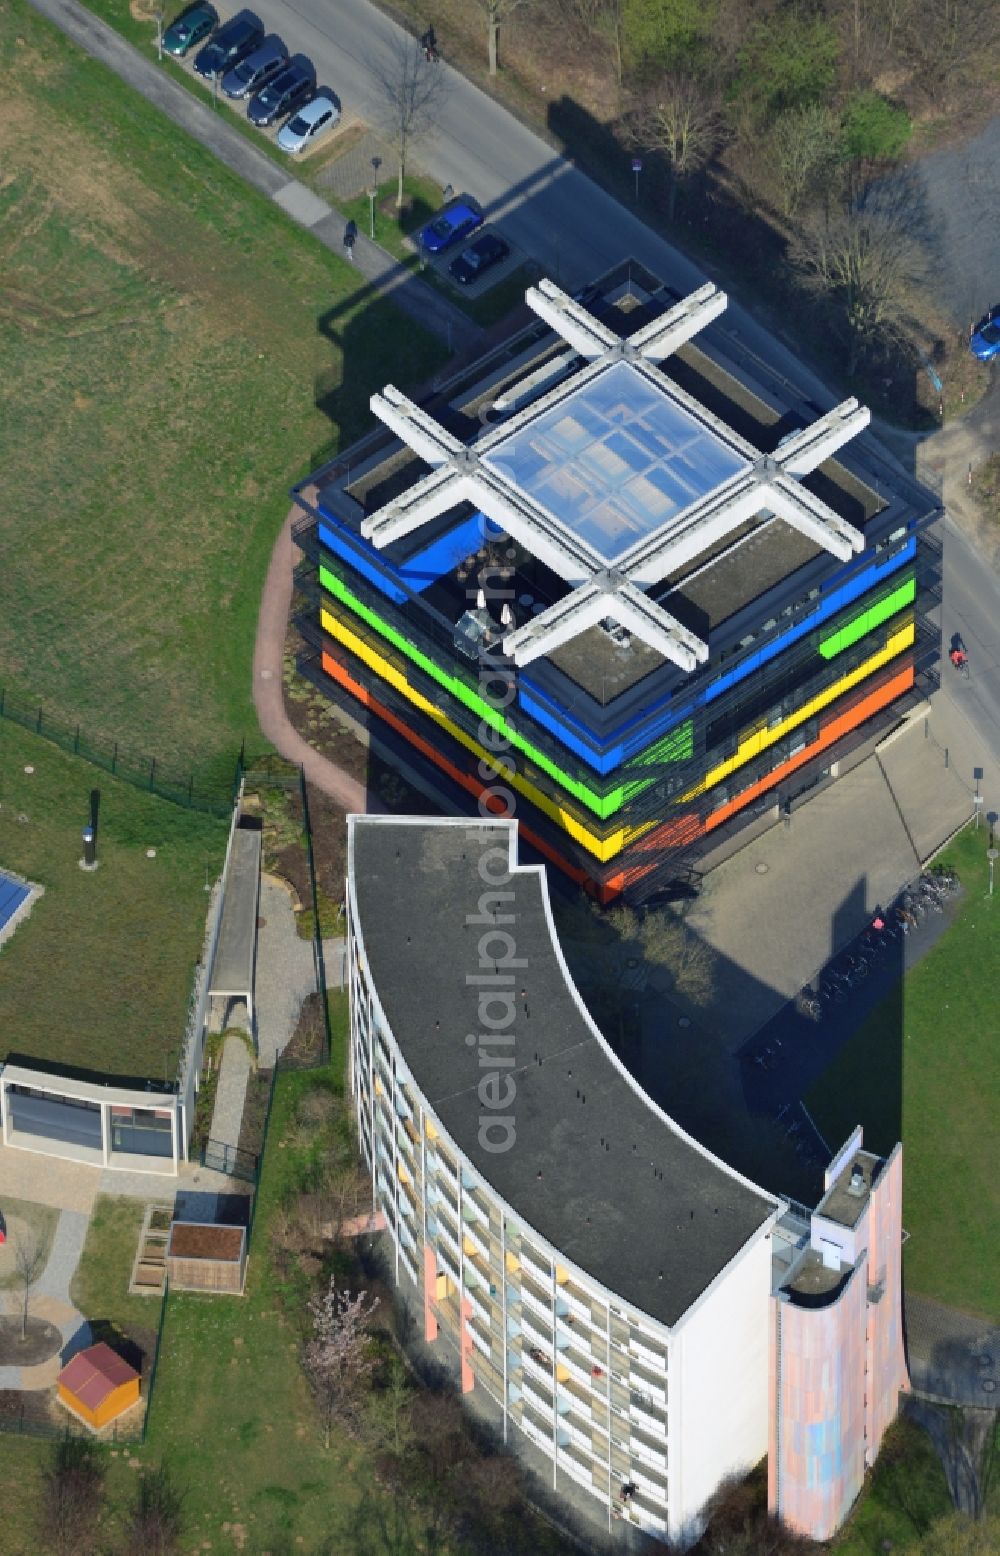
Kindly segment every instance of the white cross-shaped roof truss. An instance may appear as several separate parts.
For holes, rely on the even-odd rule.
[[[504,649],[520,665],[543,656],[601,620],[611,618],[686,672],[708,658],[708,646],[644,593],[755,516],[776,515],[843,562],[863,548],[863,535],[799,483],[869,423],[870,412],[849,398],[809,426],[787,437],[772,455],[764,455],[664,375],[656,365],[725,311],[727,297],[710,282],[623,340],[550,281],[544,280],[526,293],[526,301],[584,360],[578,371],[499,424],[486,429],[469,448],[391,385],[371,398],[371,410],[432,469],[414,486],[362,521],[362,534],[381,549],[463,502],[473,504],[573,587],[572,593],[505,636]],[[624,359],[649,384],[687,412],[742,459],[742,469],[676,512],[655,531],[639,539],[609,567],[608,559],[500,471],[488,456],[521,429]]]

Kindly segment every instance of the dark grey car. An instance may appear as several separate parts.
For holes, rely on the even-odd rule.
[[[300,55],[294,57],[280,73],[276,75],[252,99],[247,109],[249,121],[260,127],[267,127],[293,112],[315,92],[316,76],[314,68],[308,59]]]
[[[222,26],[214,36],[196,55],[194,65],[196,72],[208,79],[225,74],[237,63],[256,49],[264,39],[265,30],[259,18],[249,11],[241,11]]]
[[[226,73],[221,82],[223,92],[231,99],[238,100],[253,96],[281,71],[288,61],[287,51],[281,39],[275,35],[270,35],[256,48]]]

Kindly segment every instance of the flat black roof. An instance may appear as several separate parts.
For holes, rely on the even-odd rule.
[[[666,1325],[674,1325],[776,1209],[778,1202],[745,1183],[675,1129],[623,1072],[583,1012],[560,958],[549,914],[543,871],[517,866],[505,877],[503,862],[517,839],[513,824],[469,821],[351,817],[349,858],[364,954],[389,1025],[411,1075],[452,1139],[487,1183],[544,1239],[623,1300]],[[478,1015],[480,945],[491,924],[476,921],[482,895],[494,890],[513,894],[499,908],[514,920],[501,926],[524,965],[513,970],[514,1019],[501,1032],[514,1043],[466,1043],[466,1036],[484,1031]],[[512,1054],[516,1093],[506,1111],[515,1121],[511,1149],[490,1153],[479,1141],[480,1118],[489,1115],[476,1090],[493,1054]],[[487,953],[502,955],[505,942],[496,942]]]

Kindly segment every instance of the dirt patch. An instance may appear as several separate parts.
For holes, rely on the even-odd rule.
[[[62,1338],[60,1332],[52,1323],[29,1315],[23,1340],[20,1317],[11,1316],[0,1318],[0,1366],[33,1366],[45,1361],[59,1352],[62,1346]]]
[[[322,1004],[322,996],[318,993],[312,993],[306,997],[302,1004],[296,1029],[282,1056],[282,1060],[286,1065],[307,1068],[320,1063],[325,1049],[325,1026]]]
[[[175,1222],[172,1227],[167,1257],[195,1259],[210,1259],[236,1262],[240,1257],[243,1240],[242,1228],[212,1224],[187,1224]]]

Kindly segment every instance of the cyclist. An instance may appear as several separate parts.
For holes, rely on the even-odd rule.
[[[954,646],[950,652],[949,657],[954,667],[958,669],[964,668],[968,663],[968,655],[964,648],[960,646]]]

